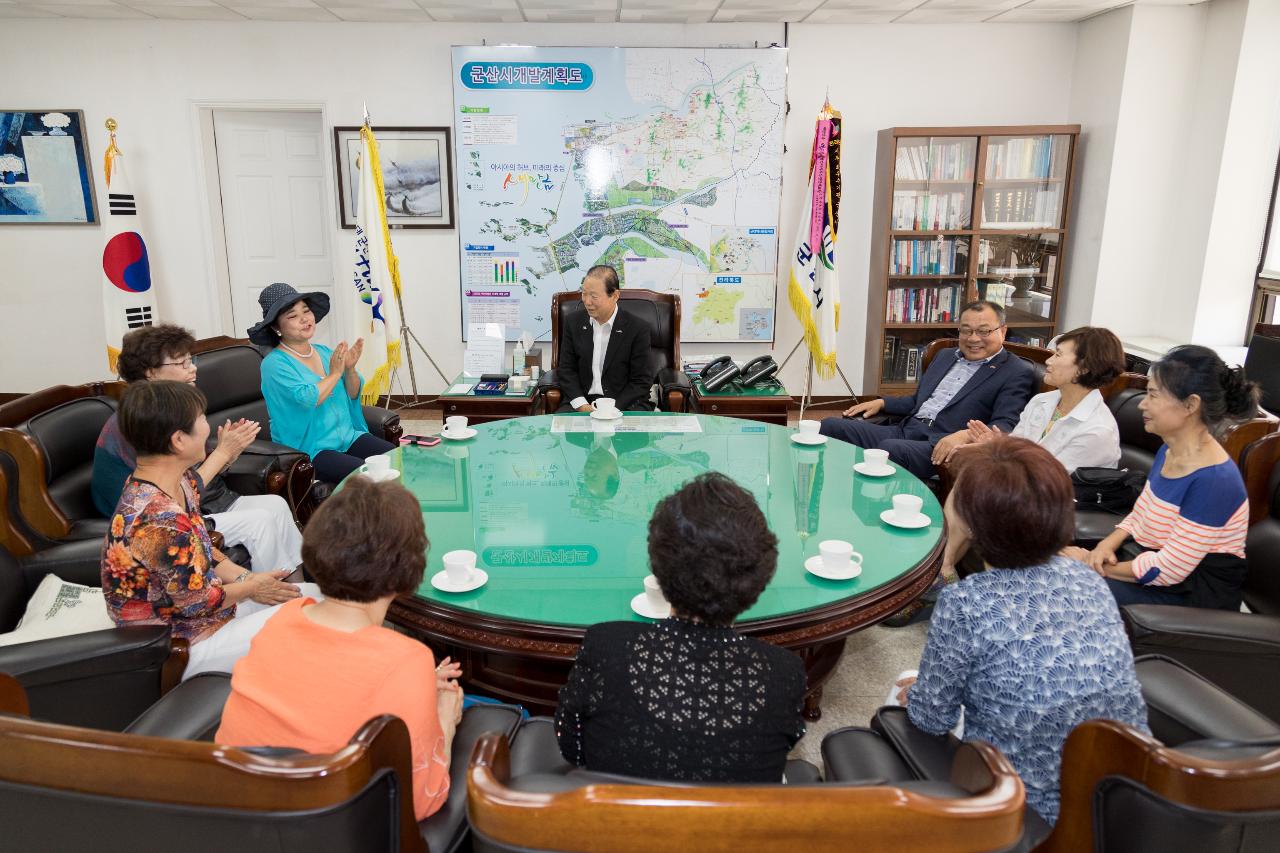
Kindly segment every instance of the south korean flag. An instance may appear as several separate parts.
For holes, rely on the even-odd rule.
[[[104,220],[103,283],[104,317],[108,362],[111,370],[116,372],[122,337],[131,330],[154,324],[153,292],[147,248],[142,233],[137,201],[124,171],[123,154],[117,149],[114,132],[104,159],[108,191],[108,211]]]

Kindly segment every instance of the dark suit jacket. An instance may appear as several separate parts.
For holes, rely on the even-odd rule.
[[[650,391],[656,375],[651,365],[651,334],[647,324],[627,315],[620,300],[605,355],[601,385],[605,397],[613,397],[619,410],[651,410]],[[585,307],[567,313],[561,332],[561,349],[556,372],[556,379],[566,403],[580,396],[586,398],[592,382],[593,331]]]
[[[969,420],[979,420],[1008,434],[1012,431],[1036,387],[1034,370],[1022,359],[1005,350],[979,369],[941,411],[935,419],[934,429],[941,434],[950,433],[966,428]],[[958,349],[949,348],[939,353],[931,362],[913,396],[885,397],[884,414],[900,416],[915,416],[955,363]]]

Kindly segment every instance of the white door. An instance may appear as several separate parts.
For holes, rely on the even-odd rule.
[[[301,292],[320,291],[327,293],[337,312],[329,240],[334,206],[326,191],[325,170],[328,166],[320,112],[213,110],[213,119],[233,314],[237,337],[262,318],[257,295],[272,282],[287,282]],[[316,341],[331,345],[342,338],[340,317],[332,315],[318,326]]]

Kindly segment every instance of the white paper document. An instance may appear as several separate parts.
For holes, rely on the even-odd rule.
[[[486,374],[504,373],[505,337],[505,328],[500,324],[494,323],[472,324],[469,328],[467,347],[464,356],[463,374],[470,377],[477,377]]]
[[[553,417],[551,432],[556,433],[699,433],[703,430],[697,415],[684,415],[625,417],[609,421],[588,417],[579,417],[563,415]]]
[[[460,383],[451,386],[445,393],[448,395],[464,395],[470,393],[474,385],[470,383]]]

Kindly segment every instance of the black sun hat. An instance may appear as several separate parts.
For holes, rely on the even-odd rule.
[[[317,323],[330,312],[330,300],[328,295],[322,292],[300,293],[289,284],[277,282],[268,286],[259,294],[258,301],[263,312],[263,319],[248,330],[248,338],[257,345],[275,347],[279,342],[279,335],[270,327],[280,314],[299,301],[305,300],[312,311]]]

